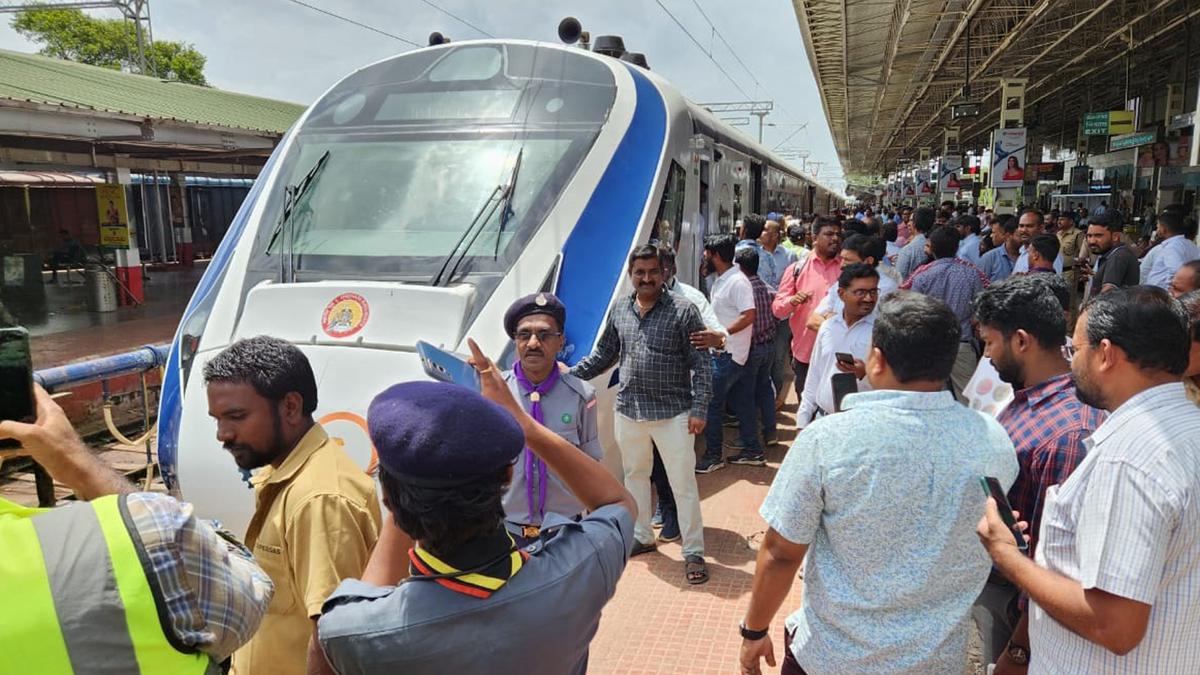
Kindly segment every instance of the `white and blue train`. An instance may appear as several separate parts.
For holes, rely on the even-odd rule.
[[[372,396],[395,382],[426,378],[413,346],[419,339],[462,352],[470,336],[489,354],[512,360],[512,346],[502,328],[502,314],[515,298],[540,290],[554,291],[569,307],[564,359],[572,364],[592,349],[613,298],[628,291],[624,265],[631,248],[654,239],[676,247],[681,280],[696,282],[705,233],[731,230],[742,213],[776,211],[819,213],[840,207],[839,197],[690,102],[660,76],[624,60],[564,45],[506,40],[453,43],[410,52],[360,69],[336,84],[302,115],[267,162],[196,289],[175,337],[164,377],[158,428],[158,455],[165,479],[205,514],[241,533],[253,510],[252,491],[215,436],[201,375],[205,362],[238,338],[268,333],[299,345],[311,361],[319,386],[318,418],[365,467],[372,453],[363,418]],[[602,408],[611,411],[607,376],[596,382]],[[601,416],[602,436],[609,455],[615,457],[611,436]]]

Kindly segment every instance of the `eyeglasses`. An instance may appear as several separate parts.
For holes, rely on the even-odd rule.
[[[523,343],[528,342],[531,338],[536,336],[539,342],[546,342],[552,339],[562,336],[563,332],[544,330],[537,331],[517,331],[514,337],[516,341]]]
[[[879,297],[879,288],[874,288],[872,289],[857,289],[849,291],[855,298],[862,299],[866,297]]]
[[[1065,360],[1071,362],[1075,356],[1076,350],[1075,346],[1071,343],[1066,343],[1061,346],[1061,353]]]

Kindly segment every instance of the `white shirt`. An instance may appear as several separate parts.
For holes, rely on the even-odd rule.
[[[829,312],[841,314],[844,308],[844,304],[838,293],[838,282],[834,281],[830,286],[826,293],[814,311],[821,314]],[[875,266],[879,276],[879,292],[878,301],[882,299],[899,288],[899,283],[896,278],[898,274],[894,268],[886,268],[882,264]]]
[[[1084,673],[1200,673],[1200,649],[1196,648],[1200,627],[1200,409],[1188,400],[1182,382],[1173,382],[1142,391],[1115,410],[1087,441],[1088,455],[1064,483],[1047,490],[1036,560],[1040,565],[1079,582],[1085,590],[1094,588],[1153,606],[1142,643],[1121,657],[1065,628],[1034,603],[1031,608],[1029,626],[1033,658],[1029,672],[1073,675]]]
[[[1012,275],[1029,272],[1028,245],[1021,247],[1019,256],[1013,266]],[[1060,274],[1063,272],[1064,260],[1060,249],[1053,266],[1056,273]]]
[[[1139,266],[1139,282],[1143,285],[1147,284],[1150,271],[1154,265],[1154,261],[1161,249],[1161,245],[1149,249],[1141,259]]]
[[[712,308],[721,325],[727,328],[737,320],[742,313],[755,308],[752,285],[735,264],[719,276],[713,284],[710,292]],[[753,322],[743,329],[728,336],[726,343],[726,350],[737,365],[745,365],[751,347]]]
[[[707,329],[723,333],[728,333],[717,318],[710,303],[703,293],[696,288],[675,279],[673,288],[668,289],[693,303],[698,309]]]
[[[1183,264],[1200,257],[1200,249],[1183,235],[1174,235],[1162,241],[1153,251],[1159,251],[1152,259],[1147,253],[1148,263],[1142,266],[1150,271],[1146,273],[1144,283],[1167,289],[1174,275]]]
[[[869,351],[876,313],[873,312],[849,327],[846,323],[843,312],[839,312],[821,325],[816,338],[797,416],[797,427],[806,426],[812,419],[818,407],[826,413],[833,413],[835,409],[831,379],[834,374],[842,372],[836,368],[836,352],[849,353],[857,359],[865,361]],[[864,378],[858,381],[858,392],[871,390],[869,382]]]

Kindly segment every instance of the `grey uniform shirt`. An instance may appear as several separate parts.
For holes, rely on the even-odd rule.
[[[325,603],[318,625],[319,639],[332,666],[341,675],[495,674],[586,674],[589,644],[597,631],[602,609],[614,593],[633,544],[633,517],[623,506],[611,505],[600,508],[577,523],[549,513],[544,527],[562,527],[541,549],[533,554],[517,574],[489,598],[482,599],[452,591],[432,581],[413,580],[394,587],[381,587],[346,579]]]
[[[541,397],[544,425],[594,459],[602,460],[603,450],[599,440],[595,391],[591,385],[570,374],[562,373],[550,391]],[[527,453],[523,451],[514,465],[512,482],[502,500],[507,520],[519,524],[540,525],[542,519],[536,512],[536,502],[540,487],[536,470],[532,485],[534,497],[534,518],[530,518],[526,467]],[[570,518],[579,515],[584,509],[583,505],[553,473],[547,471],[545,514],[556,513]],[[503,376],[514,396],[528,413],[533,406],[529,394],[522,391],[513,370],[503,372]]]

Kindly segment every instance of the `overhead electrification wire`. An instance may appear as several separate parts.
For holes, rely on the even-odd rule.
[[[494,38],[495,36],[461,17],[429,0],[420,0],[425,4],[469,27],[479,33],[490,38]]]
[[[756,77],[754,73],[740,57],[729,42],[728,42],[705,12],[697,0],[692,0],[692,2],[701,15],[710,26],[713,32],[729,51],[735,59],[750,76],[756,85],[760,87],[762,86]]]
[[[321,8],[300,0],[287,0],[293,3],[331,17],[357,26],[416,47],[425,47],[422,44],[372,26]]]
[[[774,146],[771,150],[776,150],[783,146],[789,141],[798,133],[803,130],[807,128],[807,122],[797,128],[782,141]]]
[[[712,55],[699,41],[660,0],[655,0],[658,5],[687,36],[710,60],[718,69],[747,100],[752,98],[724,68],[715,59]]]

